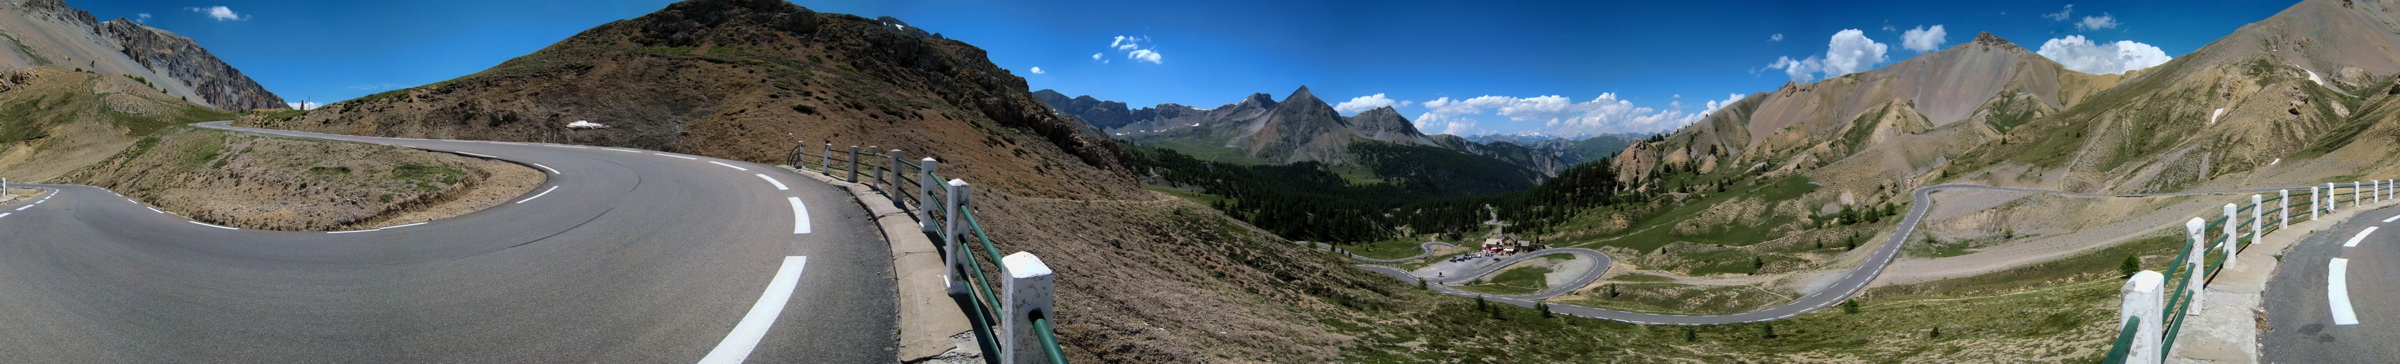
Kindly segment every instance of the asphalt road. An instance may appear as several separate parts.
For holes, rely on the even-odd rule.
[[[1550,304],[1550,311],[1560,314],[1641,324],[1703,325],[1759,322],[1783,319],[1831,306],[1852,297],[1877,278],[1897,255],[1908,237],[1916,230],[1931,207],[1931,193],[1947,190],[1973,190],[2019,192],[2077,197],[2150,197],[2273,192],[2279,189],[2263,189],[2220,191],[2195,191],[2149,194],[2099,194],[1968,185],[1938,185],[1918,188],[1912,192],[1912,203],[1894,233],[1872,251],[1866,260],[1823,289],[1787,303],[1752,312],[1724,315],[1679,315],[1623,311],[1567,304]],[[1533,295],[1492,295],[1462,291],[1440,287],[1439,292],[1466,297],[1484,296],[1493,301],[1527,307],[1535,306],[1535,300],[1545,299],[1571,292],[1572,288],[1580,288],[1605,273],[1605,269],[1594,269],[1582,283]],[[1417,279],[1397,269],[1361,263],[1360,267],[1386,274],[1412,283]],[[1493,265],[1485,274],[1517,262],[1512,261]],[[1560,249],[1550,249],[1522,256],[1521,260]],[[1611,261],[1603,254],[1592,250],[1604,263]],[[1458,276],[1452,279],[1472,279],[1482,274]],[[2295,196],[2306,198],[2304,193]]]
[[[275,232],[209,226],[155,210],[106,190],[88,186],[27,185],[56,191],[46,199],[0,204],[0,334],[0,361],[75,362],[689,362],[704,359],[768,362],[893,362],[894,286],[888,250],[863,211],[844,192],[778,168],[742,162],[623,149],[539,144],[379,138],[231,128],[218,121],[202,126],[250,132],[393,145],[487,156],[535,166],[551,175],[545,184],[515,201],[457,217],[417,225],[351,232]]]
[[[2365,212],[2350,220],[2302,240],[2284,256],[2277,272],[2269,281],[2264,296],[2269,328],[2259,336],[2262,361],[2280,363],[2389,363],[2400,358],[2400,316],[2400,274],[2400,232],[2400,222],[2393,222],[2400,212],[2388,209]],[[2337,320],[2337,304],[2342,305],[2354,320]],[[2340,283],[2333,282],[2336,259],[2341,259]],[[2355,246],[2344,247],[2368,228],[2378,230],[2358,239]],[[2348,297],[2332,297],[2337,290]]]

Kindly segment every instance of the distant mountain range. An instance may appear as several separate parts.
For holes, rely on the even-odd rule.
[[[19,69],[50,65],[137,78],[153,88],[188,101],[231,111],[289,108],[284,101],[188,38],[121,18],[101,23],[87,12],[69,7],[62,0],[0,0],[0,31],[10,44],[0,47],[0,69]]]

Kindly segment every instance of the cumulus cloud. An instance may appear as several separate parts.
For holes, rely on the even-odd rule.
[[[1903,35],[1903,47],[1907,49],[1922,52],[1928,52],[1936,50],[1946,41],[1946,32],[1943,25],[1934,25],[1929,28],[1921,26],[1906,31]]]
[[[1114,50],[1125,52],[1126,58],[1137,61],[1161,64],[1163,60],[1163,55],[1156,51],[1155,45],[1146,47],[1143,45],[1149,42],[1151,38],[1119,35],[1114,37],[1108,47]],[[1107,62],[1098,52],[1092,56],[1096,60]]]
[[[2043,14],[2042,17],[2054,21],[2066,21],[2071,16],[2074,6],[2072,3],[2064,6],[2062,10],[2056,13]]]
[[[2104,13],[2100,16],[2093,17],[2089,16],[2085,17],[2080,21],[2075,24],[2076,28],[2082,31],[2088,31],[2117,28],[2120,24],[2111,14]]]
[[[194,12],[204,14],[211,18],[219,21],[242,20],[247,20],[251,16],[244,15],[240,15],[226,6],[210,6],[208,7],[189,7],[186,9]]]
[[[1770,35],[1769,40],[1771,42],[1781,42],[1784,38],[1784,34],[1780,33],[1775,33]]]
[[[1031,74],[1041,75],[1046,73],[1042,68],[1037,66],[1038,67],[1031,67],[1030,70]]]
[[[1357,97],[1333,106],[1337,111],[1345,114],[1365,111],[1383,107],[1403,107],[1411,105],[1413,101],[1398,100],[1390,99],[1383,93]]]
[[[1706,102],[1705,109],[1697,112],[1636,106],[1612,93],[1604,93],[1594,99],[1579,102],[1557,95],[1526,97],[1495,96],[1489,95],[1465,99],[1441,98],[1421,103],[1429,111],[1416,118],[1420,130],[1441,130],[1454,135],[1473,129],[1478,121],[1468,116],[1490,113],[1514,122],[1528,122],[1541,123],[1540,130],[1546,134],[1577,136],[1611,133],[1645,133],[1669,131],[1689,124],[1741,98],[1739,94],[1730,94],[1726,100]]]
[[[1866,37],[1859,29],[1845,29],[1831,36],[1826,54],[1800,59],[1781,57],[1766,68],[1784,70],[1794,81],[1805,82],[1820,78],[1830,78],[1870,69],[1887,59],[1888,45],[1874,41]]]
[[[2036,53],[2059,63],[2073,71],[2097,74],[2111,74],[2146,68],[2164,63],[2172,59],[2158,47],[2131,41],[2119,41],[2111,43],[2094,43],[2079,35],[2071,35],[2064,38],[2050,39],[2043,44]]]

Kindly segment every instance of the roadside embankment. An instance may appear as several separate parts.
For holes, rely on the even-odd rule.
[[[305,231],[364,229],[451,217],[491,207],[526,192],[546,181],[544,173],[512,163],[390,146],[267,137],[214,130],[179,127],[137,141],[134,146],[96,165],[68,174],[66,181],[106,188],[168,212],[203,222],[249,229]]]

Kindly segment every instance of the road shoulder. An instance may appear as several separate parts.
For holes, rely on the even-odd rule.
[[[895,206],[891,200],[867,184],[846,182],[815,171],[793,169],[788,166],[777,167],[834,186],[844,188],[872,215],[891,251],[896,289],[898,358],[902,363],[935,362],[981,362],[981,352],[970,331],[972,327],[964,312],[948,294],[945,265],[930,238],[922,232],[915,217]]]
[[[2383,202],[2341,206],[2335,213],[2322,215],[2320,219],[2293,224],[2288,229],[2278,230],[2261,237],[2259,241],[2237,254],[2236,264],[2219,272],[2217,276],[2205,289],[2199,316],[2191,319],[2179,333],[2169,357],[2170,362],[2217,363],[2259,363],[2261,330],[2265,329],[2265,301],[2262,294],[2277,270],[2282,256],[2297,246],[2297,242],[2356,217],[2361,213],[2400,204],[2400,200],[2387,199]],[[2218,230],[2209,234],[2223,234]]]

